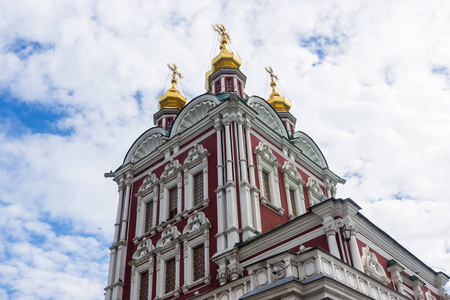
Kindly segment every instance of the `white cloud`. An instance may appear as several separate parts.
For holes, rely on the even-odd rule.
[[[264,96],[267,85],[265,65],[271,65],[280,78],[280,84],[293,103],[292,113],[298,118],[297,129],[304,131],[315,140],[325,155],[332,170],[349,179],[338,191],[339,197],[350,197],[362,206],[365,215],[427,264],[450,273],[449,240],[446,230],[450,225],[446,212],[450,209],[445,181],[449,174],[450,90],[450,41],[444,29],[450,28],[450,5],[448,1],[347,2],[343,3],[304,1],[246,1],[198,2],[137,1],[125,4],[120,1],[46,1],[0,2],[0,92],[7,90],[17,98],[33,105],[37,103],[61,115],[54,126],[64,134],[46,133],[40,134],[24,129],[30,124],[8,119],[0,121],[0,209],[4,218],[0,218],[0,231],[9,233],[0,239],[1,277],[10,280],[0,284],[0,298],[13,289],[13,299],[50,298],[100,299],[107,275],[108,245],[111,241],[117,201],[116,185],[101,175],[119,166],[128,148],[141,133],[153,125],[152,115],[158,110],[156,100],[167,82],[167,62],[176,62],[183,74],[182,86],[187,95],[195,96],[204,92],[204,76],[209,67],[214,36],[210,23],[224,23],[229,30],[233,44],[243,61],[242,71],[247,75],[246,93]],[[18,39],[52,46],[23,59],[8,50]],[[141,107],[133,97],[139,89],[143,95]],[[317,44],[301,45],[312,38],[318,39]]]

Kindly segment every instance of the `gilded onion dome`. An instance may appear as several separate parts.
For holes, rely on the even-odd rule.
[[[206,73],[206,88],[209,92],[209,78],[213,73],[222,68],[234,68],[239,69],[242,63],[239,57],[229,50],[227,49],[227,45],[230,38],[224,26],[219,24],[213,25],[214,30],[218,32],[220,36],[220,40],[221,44],[219,48],[221,51],[217,56],[213,58],[211,70]]]
[[[172,87],[167,90],[167,92],[158,98],[159,109],[172,108],[176,108],[180,110],[186,105],[186,98],[177,90],[176,85],[178,81],[176,77],[177,75],[181,80],[182,74],[177,71],[177,67],[174,63],[172,67],[172,65],[168,64],[169,69],[173,72],[172,77],[171,84],[172,82]]]
[[[276,91],[276,84],[275,80],[278,80],[278,77],[273,73],[273,69],[270,67],[265,67],[266,71],[268,72],[271,77],[271,81],[272,93],[267,101],[275,110],[277,112],[289,112],[290,109],[292,105],[290,101],[282,96],[281,95],[280,93]]]

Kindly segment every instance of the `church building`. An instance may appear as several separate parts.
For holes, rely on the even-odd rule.
[[[220,37],[220,53],[212,59],[211,70],[206,73],[206,92],[189,101],[178,90],[177,83],[181,75],[176,65],[168,65],[173,73],[171,87],[158,99],[159,111],[154,114],[154,126],[143,133],[131,146],[120,167],[104,176],[113,178],[118,186],[118,204],[114,238],[111,248],[109,274],[105,294],[105,300],[182,299],[229,300],[278,299],[328,299],[439,300],[450,299],[444,287],[449,278],[445,273],[434,271],[359,212],[361,208],[352,199],[336,199],[337,186],[346,182],[330,169],[324,156],[311,137],[296,128],[296,119],[290,112],[292,103],[277,91],[277,78],[271,68],[265,68],[270,73],[272,92],[268,99],[247,95],[246,77],[240,70],[242,60],[227,46],[230,39],[223,25],[214,25]]]

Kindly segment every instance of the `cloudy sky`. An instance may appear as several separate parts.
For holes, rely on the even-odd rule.
[[[118,167],[132,142],[144,131],[153,125],[152,115],[157,111],[157,97],[169,86],[166,62],[176,63],[184,77],[179,87],[189,100],[204,92],[204,74],[210,67],[211,58],[218,53],[216,38],[210,24],[224,23],[232,39],[232,45],[243,61],[242,70],[247,77],[246,93],[267,98],[270,90],[264,66],[271,65],[278,76],[283,93],[294,103],[291,111],[297,118],[297,128],[311,136],[320,147],[333,171],[348,181],[338,188],[338,197],[350,197],[363,207],[362,213],[434,269],[450,273],[450,200],[448,184],[450,163],[450,1],[444,1],[118,1],[0,0],[0,299],[102,299],[105,285],[117,202],[117,185],[102,175]]]

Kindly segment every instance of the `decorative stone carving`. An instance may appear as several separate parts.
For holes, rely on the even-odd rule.
[[[155,174],[151,173],[149,173],[147,177],[144,179],[142,184],[139,190],[140,193],[144,193],[150,189],[158,180]]]
[[[326,178],[326,189],[327,197],[331,197],[336,198],[337,186],[336,188],[337,183],[328,178],[327,180]]]
[[[276,132],[281,134],[281,129],[277,122],[270,112],[262,105],[256,102],[253,102],[249,104],[258,114],[258,118],[268,126]]]
[[[181,168],[181,166],[178,160],[173,160],[166,164],[165,169],[161,175],[161,179],[167,178],[169,176],[173,174],[179,169]]]
[[[258,146],[255,149],[255,154],[259,155],[260,157],[265,159],[271,162],[277,162],[277,160],[271,149],[269,148],[267,144],[263,142],[259,142]]]
[[[181,132],[191,127],[197,123],[206,116],[209,110],[216,106],[216,103],[215,103],[211,101],[204,101],[200,103],[190,108],[190,109],[186,114],[181,121],[179,126],[177,132]]]
[[[137,249],[135,253],[133,254],[132,258],[135,260],[140,259],[147,256],[147,255],[151,253],[154,248],[154,247],[151,242],[152,241],[145,238],[144,238],[140,244],[139,244]]]
[[[371,252],[369,247],[367,246],[366,246],[362,248],[363,255],[362,256],[362,262],[364,270],[365,273],[378,280],[384,283],[384,284],[388,284],[392,281],[386,276],[384,269],[378,261],[377,257],[376,256],[373,252]]]
[[[320,150],[311,139],[311,138],[304,133],[302,132],[297,132],[292,136],[295,137],[291,140],[294,145],[301,150],[301,151],[305,156],[318,165],[322,167],[327,167],[327,165],[325,159],[320,151]]]
[[[401,294],[405,294],[404,291],[404,287],[403,280],[401,274],[403,272],[404,268],[398,264],[395,260],[391,259],[393,260],[388,261],[387,267],[387,271],[390,273],[392,281],[396,290]]]
[[[190,150],[189,151],[188,155],[184,162],[184,165],[189,164],[196,160],[197,158],[202,157],[202,158],[210,154],[209,153],[201,144],[197,144],[199,145],[194,145],[194,147]]]
[[[302,185],[304,182],[301,177],[300,173],[298,172],[296,167],[291,162],[287,161],[285,161],[282,167],[281,171],[285,176],[289,176],[290,178],[295,180],[300,185]]]
[[[183,231],[183,234],[188,234],[194,232],[199,229],[205,226],[206,224],[209,228],[211,226],[209,220],[206,218],[204,213],[202,212],[195,211],[194,214],[193,214],[189,217],[188,222]]]
[[[316,180],[311,177],[309,177],[306,185],[306,189],[308,192],[309,199],[310,203],[310,206],[313,206],[321,202],[326,198],[319,184]]]
[[[171,243],[174,240],[180,236],[180,232],[177,229],[177,228],[169,224],[164,230],[162,233],[160,240],[157,243],[157,247],[162,247],[166,245]]]
[[[136,150],[134,154],[131,159],[131,162],[135,162],[139,160],[147,155],[153,151],[158,147],[165,142],[162,135],[160,134],[153,134],[140,144],[140,145]]]

